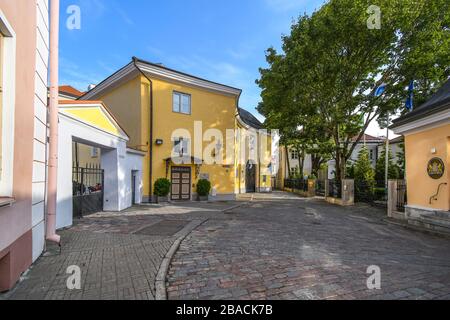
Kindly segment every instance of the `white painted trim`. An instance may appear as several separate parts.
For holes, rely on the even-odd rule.
[[[137,64],[140,69],[149,74],[155,77],[174,81],[198,87],[234,96],[240,96],[241,90],[205,80],[200,79],[163,68],[139,62]]]
[[[405,136],[417,133],[426,130],[432,129],[443,125],[450,124],[450,109],[448,109],[431,115],[424,118],[415,120],[408,123],[400,126],[393,129],[394,133],[400,135],[405,135]]]
[[[178,82],[186,85],[198,87],[211,91],[233,96],[240,96],[242,90],[200,79],[174,71],[140,62],[136,63],[140,69],[149,74],[150,77],[166,80]],[[112,87],[131,74],[139,74],[132,62],[117,72],[82,97],[82,100],[87,100],[92,99],[111,87]]]
[[[79,104],[73,105],[64,104],[59,106],[59,114],[66,116],[75,120],[83,123],[87,125],[115,136],[115,135],[95,126],[92,124],[78,118],[75,115],[64,113],[65,110],[84,110],[87,108],[100,108],[109,120],[110,124],[116,128],[120,133],[119,137],[129,142],[129,138],[128,136],[117,123],[110,113],[109,113],[107,109],[102,106],[104,105],[98,104],[83,104],[81,107]]]
[[[120,136],[118,136],[106,131],[91,124],[83,121],[77,118],[64,113],[60,113],[60,115],[73,123],[83,124],[88,127],[91,128],[95,129],[109,137],[119,138],[119,139],[124,141],[128,141],[128,136],[127,138]]]
[[[242,119],[239,114],[236,117],[236,118],[238,121],[238,122],[244,129],[249,130],[253,130],[257,132],[265,135],[269,137],[273,137],[272,136],[269,132],[269,130],[265,129],[258,129],[251,126],[245,123]],[[264,130],[266,130],[265,134],[264,131]]]
[[[120,81],[127,76],[133,73],[133,72],[137,74],[138,72],[134,66],[132,62],[117,72],[110,77],[110,78],[99,84],[94,88],[83,96],[81,100],[88,100],[99,95],[99,94],[108,89],[115,84]]]
[[[4,35],[3,70],[3,95],[2,108],[3,112],[2,119],[2,177],[0,177],[0,196],[9,197],[13,197],[13,176],[14,150],[15,110],[16,80],[16,34],[3,13],[0,8],[0,29]]]

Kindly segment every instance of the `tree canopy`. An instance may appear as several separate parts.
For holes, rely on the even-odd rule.
[[[336,162],[336,177],[340,179],[345,176],[347,162],[370,123],[378,118],[404,110],[403,106],[408,94],[406,87],[414,79],[416,83],[415,102],[419,103],[429,97],[449,77],[450,47],[449,33],[450,9],[448,0],[379,0],[377,4],[381,10],[381,29],[369,29],[367,25],[369,1],[360,0],[330,0],[311,15],[303,15],[292,25],[290,34],[283,37],[282,53],[270,47],[266,55],[268,67],[260,69],[261,78],[256,81],[262,90],[262,101],[258,109],[266,118],[266,127],[280,130],[282,144],[288,141],[292,144],[296,137],[291,134],[301,129],[310,148],[314,148],[326,158],[327,152]],[[386,83],[386,91],[380,96],[375,96],[376,88]]]

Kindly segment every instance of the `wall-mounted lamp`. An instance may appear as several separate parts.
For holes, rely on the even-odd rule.
[[[163,140],[161,139],[157,139],[155,142],[157,146],[159,146],[163,145]]]

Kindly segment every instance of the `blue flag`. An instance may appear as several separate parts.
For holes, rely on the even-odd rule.
[[[410,82],[409,89],[409,95],[406,101],[405,106],[409,111],[413,111],[414,93],[415,84],[414,86],[414,80]]]
[[[375,97],[379,97],[380,96],[385,92],[387,84],[383,83],[376,89],[375,93]]]

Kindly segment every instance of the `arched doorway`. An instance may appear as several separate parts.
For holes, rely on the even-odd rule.
[[[256,191],[256,165],[254,164],[250,161],[248,161],[246,167],[246,176],[245,180],[246,186],[246,192],[249,193],[255,193]]]

